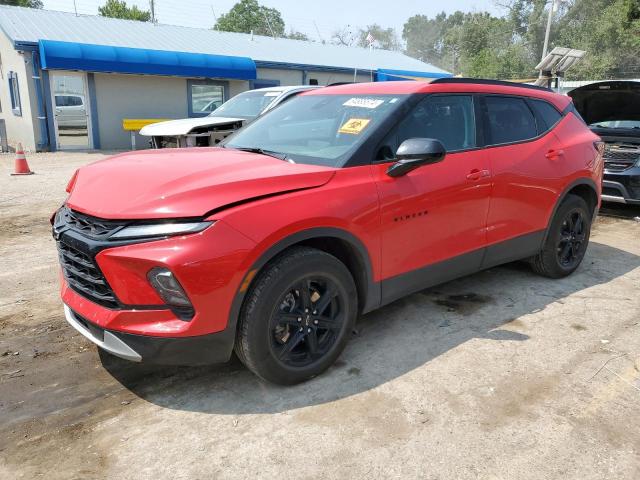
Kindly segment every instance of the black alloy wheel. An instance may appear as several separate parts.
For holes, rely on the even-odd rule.
[[[558,262],[565,268],[573,268],[581,261],[584,254],[586,233],[585,229],[586,223],[584,216],[584,212],[580,209],[574,209],[566,215],[560,229],[557,247]]]
[[[271,321],[272,329],[272,349],[277,359],[286,365],[293,367],[303,367],[309,365],[326,354],[335,343],[345,320],[344,300],[333,280],[325,277],[317,277],[309,276],[294,284],[279,300],[279,307],[272,317]]]
[[[559,206],[554,216],[551,220],[541,251],[536,255],[529,259],[533,269],[538,274],[551,278],[563,278],[575,271],[581,263],[585,255],[588,246],[594,209],[588,205],[584,198],[569,193]]]
[[[331,254],[311,247],[296,246],[282,253],[264,266],[253,282],[244,300],[240,315],[235,347],[236,354],[249,369],[260,377],[271,382],[286,385],[296,384],[317,376],[332,365],[346,346],[358,313],[358,293],[351,273],[343,263]]]

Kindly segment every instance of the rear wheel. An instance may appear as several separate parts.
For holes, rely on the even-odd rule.
[[[328,368],[336,359],[345,347],[357,315],[357,294],[355,284],[347,268],[335,257],[319,250],[306,247],[296,247],[276,258],[260,273],[246,299],[240,314],[238,333],[235,348],[239,358],[253,372],[264,379],[278,384],[295,384],[316,376]]]
[[[591,227],[591,215],[589,207],[583,198],[575,195],[569,194],[559,207],[553,219],[542,251],[531,260],[533,270],[542,275],[552,278],[561,278],[570,274],[577,269],[584,257],[588,245]]]

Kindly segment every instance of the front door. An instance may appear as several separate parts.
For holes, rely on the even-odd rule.
[[[384,174],[391,162],[383,160],[372,166],[377,183],[381,206],[382,292],[383,302],[390,301],[403,295],[479,269],[486,244],[486,225],[491,189],[491,177],[486,149],[477,149],[473,95],[430,95],[420,102],[383,142],[380,155],[391,155],[403,140],[417,137],[438,139],[443,143],[448,153],[442,162],[417,168],[404,176],[393,178]]]
[[[90,111],[88,101],[86,75],[82,73],[70,72],[51,72],[50,77],[52,101],[57,150],[78,149],[92,149]]]

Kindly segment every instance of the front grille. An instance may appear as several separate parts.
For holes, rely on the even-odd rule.
[[[95,260],[95,256],[100,249],[104,247],[110,235],[125,226],[127,222],[119,221],[98,219],[72,210],[65,206],[58,211],[54,220],[54,235],[56,239],[59,258],[64,276],[69,286],[79,294],[100,305],[113,309],[119,307],[119,302]]]
[[[89,216],[72,210],[64,206],[58,213],[57,221],[63,223],[69,228],[93,239],[103,239],[107,237],[112,233],[124,226],[124,222],[120,221],[104,220]]]
[[[59,258],[65,279],[71,288],[81,295],[99,304],[108,308],[117,308],[119,305],[114,293],[108,283],[106,279],[91,256],[73,247],[61,240],[57,242]]]
[[[633,167],[640,158],[640,146],[634,144],[622,143],[608,144],[605,147],[604,158],[605,164],[605,168],[610,171],[620,172]]]

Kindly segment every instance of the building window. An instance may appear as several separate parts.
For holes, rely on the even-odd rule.
[[[188,84],[189,117],[199,117],[208,115],[222,105],[227,99],[227,87],[226,82],[200,81],[190,80]]]
[[[17,73],[10,71],[8,73],[9,93],[10,97],[11,107],[13,114],[17,116],[21,116],[21,106]]]

